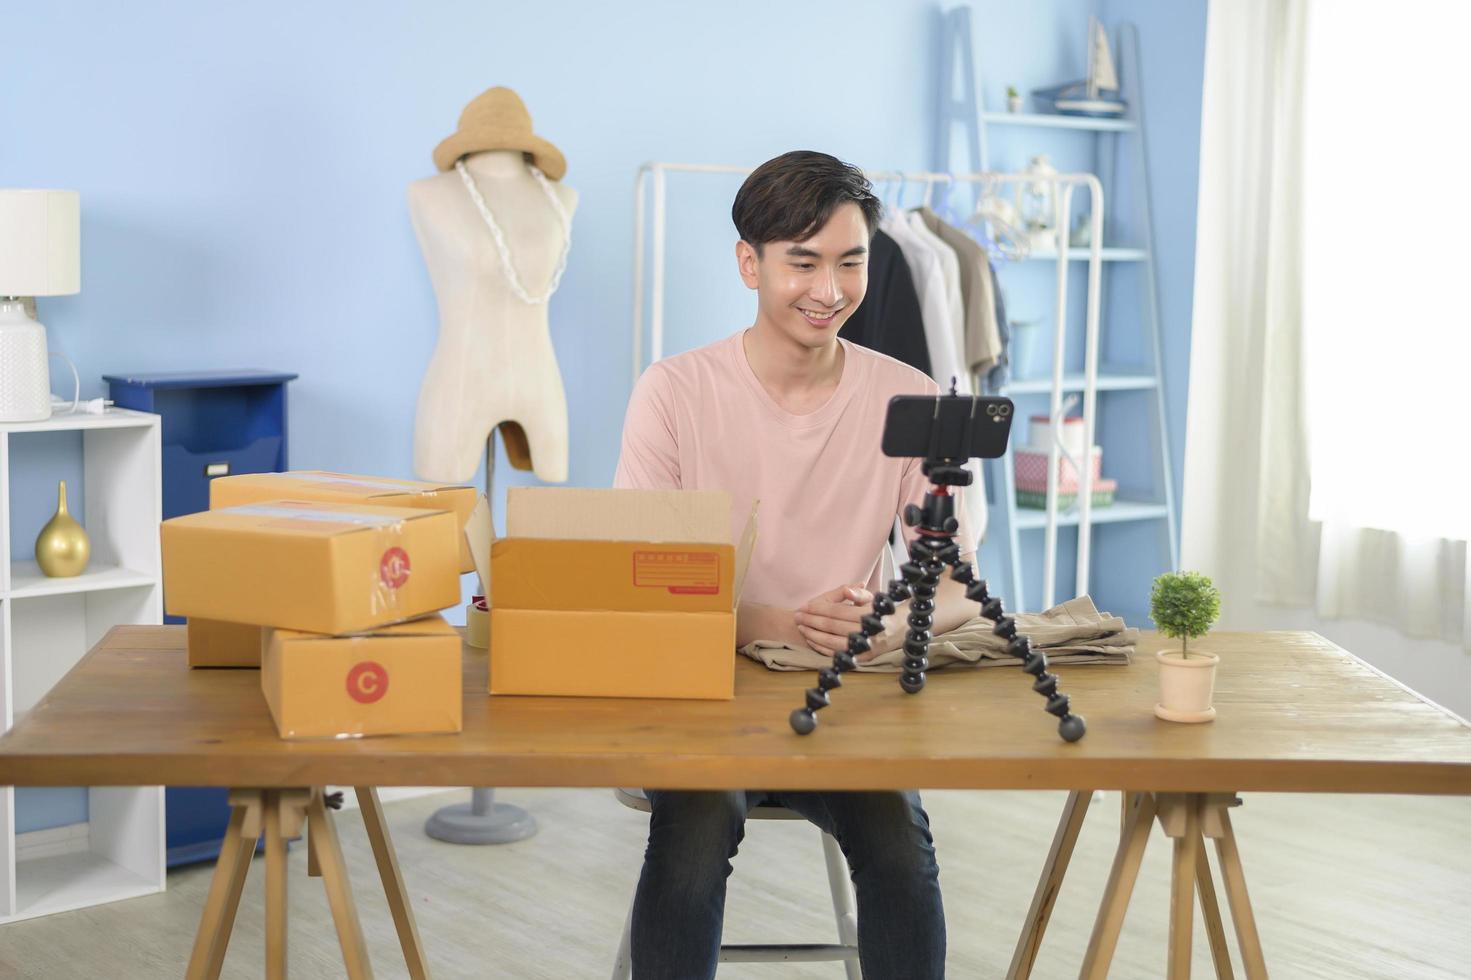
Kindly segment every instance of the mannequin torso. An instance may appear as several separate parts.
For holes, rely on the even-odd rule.
[[[440,316],[439,337],[419,394],[415,436],[415,470],[421,479],[463,482],[472,478],[494,429],[499,426],[512,466],[532,470],[545,482],[564,482],[567,477],[568,437],[565,395],[549,334],[547,303],[527,304],[513,292],[492,234],[458,173],[452,169],[409,185],[410,216],[430,274]],[[501,230],[514,268],[527,294],[543,295],[556,270],[566,240],[561,222],[520,151],[495,151],[474,153],[462,159]],[[550,186],[570,217],[577,205],[577,192],[555,181]]]

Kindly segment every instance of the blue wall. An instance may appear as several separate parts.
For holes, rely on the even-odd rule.
[[[0,153],[0,186],[77,188],[83,200],[83,292],[39,302],[52,345],[78,361],[85,394],[102,394],[102,373],[258,366],[300,372],[291,390],[292,466],[411,476],[413,417],[419,382],[435,342],[436,308],[407,216],[406,186],[433,172],[429,154],[469,99],[492,84],[511,85],[526,101],[539,131],[567,154],[567,183],[581,193],[568,269],[551,307],[552,332],[569,396],[572,484],[606,485],[613,473],[630,376],[632,175],[647,160],[754,164],[793,147],[821,148],[870,168],[926,169],[931,165],[940,8],[926,1],[580,4],[323,2],[308,5],[140,3],[34,3],[7,11],[5,28],[15,43],[0,62],[0,111],[10,135]],[[1167,331],[1176,468],[1183,431],[1204,4],[1077,0],[974,3],[975,47],[989,85],[1028,88],[1079,74],[1087,15],[1137,20],[1145,55]],[[703,343],[749,324],[754,304],[735,277],[729,207],[737,179],[685,177],[670,181],[669,350]],[[16,556],[30,549],[24,528],[45,522],[62,461],[16,473],[17,515]],[[497,515],[506,485],[533,483],[532,475],[511,470],[502,453],[497,469]]]
[[[1183,484],[1183,463],[1192,309],[1206,13],[1205,0],[1177,3],[1159,3],[1152,0],[1103,0],[1101,16],[1110,27],[1119,21],[1132,21],[1138,28],[1141,56],[1156,255],[1170,448],[1177,499]]]

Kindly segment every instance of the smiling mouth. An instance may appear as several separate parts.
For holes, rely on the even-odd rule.
[[[812,324],[819,326],[830,324],[842,309],[823,312],[802,308],[798,308],[799,312]]]

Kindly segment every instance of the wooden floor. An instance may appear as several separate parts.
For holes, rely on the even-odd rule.
[[[1466,978],[1471,966],[1471,799],[1259,795],[1232,812],[1269,967],[1277,978]],[[607,790],[501,790],[498,799],[528,806],[542,830],[528,842],[496,848],[463,848],[426,839],[422,822],[438,806],[468,798],[464,791],[388,804],[387,811],[434,976],[562,980],[607,977],[639,867],[647,817],[620,807]],[[936,792],[924,795],[936,833],[946,903],[950,978],[1002,977],[1064,797],[1061,793]],[[0,927],[0,977],[128,979],[182,977],[212,865],[172,871],[165,894]],[[764,822],[753,828],[737,861],[727,906],[726,941],[827,941],[835,935],[816,830],[803,823]],[[1110,792],[1091,808],[1034,977],[1076,977],[1117,834],[1119,798]],[[1112,977],[1147,978],[1163,976],[1170,846],[1156,827],[1114,963]],[[305,848],[292,846],[289,965],[297,977],[342,977],[344,973],[320,882],[305,876]],[[406,975],[358,813],[347,810],[338,819],[377,977]],[[232,978],[260,977],[263,952],[262,865],[256,859],[223,975]],[[720,971],[721,978],[842,978],[838,964],[734,965]],[[1195,976],[1213,976],[1199,920],[1195,943]]]

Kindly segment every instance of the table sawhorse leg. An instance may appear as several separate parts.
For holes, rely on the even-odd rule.
[[[375,787],[357,787],[356,793],[374,855],[411,980],[429,980],[430,976],[410,901],[407,893],[378,795]]]
[[[260,812],[251,813],[245,806],[235,806],[231,812],[231,817],[224,837],[186,973],[189,980],[214,980],[219,976],[249,865],[260,830]]]
[[[263,832],[266,837],[266,977],[286,977],[286,840],[300,835],[303,823],[308,824],[308,874],[323,879],[350,980],[371,980],[372,972],[340,844],[324,789],[232,789],[229,798],[232,811],[186,973],[187,980],[218,980],[255,846]],[[429,973],[404,885],[375,788],[361,787],[356,790],[411,978],[428,980]]]
[[[1092,791],[1071,791],[1067,799],[1007,974],[1007,980],[1027,980],[1035,964],[1049,920],[1092,797]]]
[[[1136,793],[1128,796],[1129,814],[1116,853],[1080,973],[1082,980],[1105,980],[1127,908],[1153,825],[1156,803],[1152,793]]]
[[[1266,980],[1268,975],[1252,908],[1248,894],[1240,856],[1227,808],[1240,802],[1234,799],[1231,803],[1216,806],[1209,811],[1205,827],[1205,835],[1214,839],[1231,914],[1243,960],[1243,966],[1248,980]]]
[[[1213,963],[1218,980],[1235,980],[1230,961],[1230,955],[1203,836],[1196,850],[1196,883]]]
[[[1125,795],[1131,808],[1079,976],[1088,980],[1106,978],[1154,818],[1158,818],[1167,836],[1174,840],[1167,975],[1173,980],[1190,977],[1194,898],[1198,892],[1217,978],[1231,980],[1234,976],[1204,842],[1207,837],[1215,840],[1248,980],[1266,980],[1267,975],[1227,808],[1241,802],[1234,794],[1208,793],[1175,794],[1133,793]]]
[[[1198,864],[1197,858],[1201,849],[1201,797],[1197,794],[1159,794],[1156,798],[1158,819],[1173,842],[1167,962],[1168,980],[1188,980],[1191,969],[1196,883]]]
[[[341,846],[327,809],[323,793],[319,789],[313,795],[308,811],[309,838],[312,842],[328,899],[347,971],[349,980],[370,980],[372,972]]]

